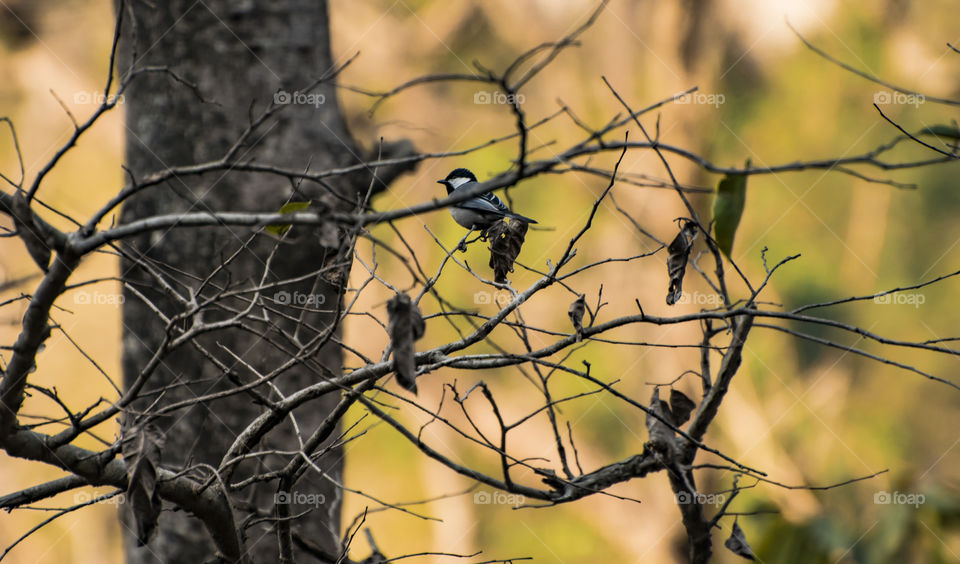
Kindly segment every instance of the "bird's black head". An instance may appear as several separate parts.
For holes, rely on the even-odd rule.
[[[476,182],[477,180],[474,174],[469,170],[465,168],[457,168],[450,172],[445,179],[436,181],[445,185],[449,194],[455,189],[468,182]]]

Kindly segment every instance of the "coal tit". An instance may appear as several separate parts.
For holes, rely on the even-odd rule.
[[[536,220],[514,213],[506,206],[502,200],[492,193],[486,192],[465,201],[455,204],[450,207],[451,214],[456,222],[467,229],[476,230],[485,230],[498,221],[505,217],[519,220],[529,223],[538,223]],[[458,168],[450,172],[446,179],[436,181],[445,185],[449,196],[456,192],[470,189],[477,185],[478,181],[474,174],[470,170],[463,168]]]

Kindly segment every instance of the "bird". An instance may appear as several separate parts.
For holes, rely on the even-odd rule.
[[[512,212],[501,199],[492,193],[485,192],[450,207],[451,214],[456,222],[467,229],[484,231],[498,221],[504,218],[510,218],[533,224],[539,223],[531,218]],[[457,168],[450,172],[446,178],[437,182],[446,186],[448,196],[461,191],[470,189],[478,184],[475,174],[466,168]]]

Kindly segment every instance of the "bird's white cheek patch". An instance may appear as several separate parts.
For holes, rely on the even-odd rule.
[[[455,189],[465,184],[471,180],[467,178],[453,178],[448,181],[451,186]]]

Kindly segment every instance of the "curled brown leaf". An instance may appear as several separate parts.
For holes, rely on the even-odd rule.
[[[401,293],[390,299],[387,304],[389,323],[389,331],[397,379],[398,383],[407,390],[417,394],[416,377],[416,368],[414,342],[423,336],[425,329],[425,323],[418,308],[412,301],[408,295]]]
[[[521,220],[513,219],[509,221],[500,220],[487,229],[486,235],[490,243],[490,266],[494,271],[496,283],[507,283],[506,273],[513,272],[513,265],[522,247],[528,227],[527,223]]]
[[[682,295],[682,283],[690,252],[699,229],[697,223],[691,220],[686,220],[680,231],[667,248],[669,254],[667,263],[670,282],[666,303],[671,306],[676,303]]]

